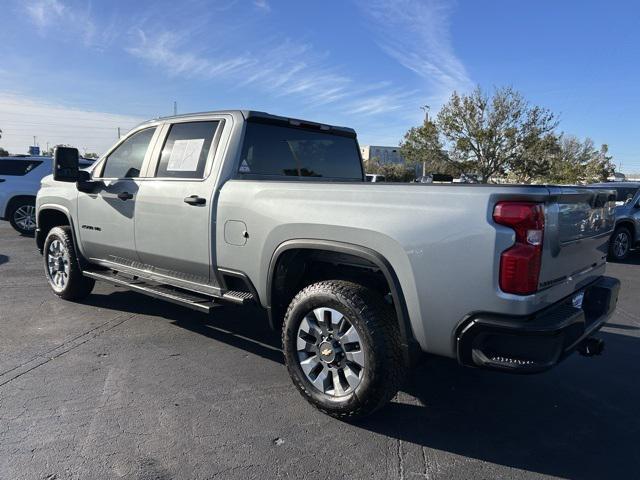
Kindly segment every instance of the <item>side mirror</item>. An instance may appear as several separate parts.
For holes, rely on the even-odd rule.
[[[92,179],[90,172],[81,169],[78,173],[78,178],[76,184],[78,190],[85,193],[94,193],[99,187],[104,185],[101,181]]]
[[[75,182],[78,180],[79,172],[79,156],[78,149],[69,147],[56,147],[55,149],[53,165],[53,176],[54,180],[66,182]]]

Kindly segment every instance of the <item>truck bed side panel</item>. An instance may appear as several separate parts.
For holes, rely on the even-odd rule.
[[[267,304],[266,288],[269,262],[278,245],[293,239],[316,239],[350,243],[369,248],[383,255],[393,267],[401,285],[415,337],[425,351],[454,357],[452,333],[465,316],[476,310],[516,315],[532,313],[570,294],[575,288],[574,282],[552,287],[540,294],[523,297],[501,293],[498,286],[499,254],[513,243],[513,230],[492,224],[491,217],[494,204],[503,198],[545,202],[549,197],[548,189],[541,187],[390,185],[312,182],[254,181],[228,181],[222,188],[218,203],[216,245],[218,266],[243,270],[257,288],[262,303]],[[229,220],[239,220],[246,224],[249,237],[245,246],[230,245],[224,241],[224,223]],[[601,268],[588,272],[589,278],[601,275]]]

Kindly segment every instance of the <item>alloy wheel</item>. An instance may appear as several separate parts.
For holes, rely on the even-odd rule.
[[[21,229],[28,232],[32,231],[36,228],[35,211],[35,206],[31,205],[23,205],[18,208],[14,211],[13,217],[15,224]]]
[[[616,235],[614,241],[613,250],[617,258],[621,258],[625,256],[629,248],[629,240],[628,236],[625,232],[621,232]]]
[[[56,238],[49,245],[47,252],[47,270],[50,282],[57,290],[63,290],[69,280],[70,267],[69,256],[68,251],[63,242]]]
[[[321,307],[314,309],[304,317],[298,329],[296,345],[299,365],[307,378],[316,389],[323,393],[333,397],[341,397],[353,393],[360,383],[365,372],[366,360],[359,333],[349,319],[341,313],[334,309]]]

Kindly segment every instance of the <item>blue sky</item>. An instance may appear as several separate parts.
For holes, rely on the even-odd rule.
[[[141,120],[172,113],[174,99],[180,112],[230,108],[249,108],[355,127],[362,144],[396,145],[408,128],[422,121],[421,105],[428,104],[435,112],[453,90],[467,91],[477,84],[485,88],[511,84],[531,101],[560,114],[560,130],[609,145],[615,161],[623,163],[623,171],[640,171],[640,150],[638,146],[640,95],[638,88],[640,68],[640,9],[635,2],[555,1],[518,2],[503,0],[348,0],[323,2],[272,0],[168,1],[0,0],[3,36],[0,45],[0,145],[19,153],[37,134],[39,144],[70,143],[91,151],[104,151],[115,139],[118,125],[125,131]]]

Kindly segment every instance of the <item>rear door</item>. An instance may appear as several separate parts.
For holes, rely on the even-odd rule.
[[[93,178],[102,181],[92,193],[78,192],[78,226],[84,254],[91,259],[105,260],[124,265],[131,265],[138,262],[135,245],[134,232],[134,218],[140,182],[139,178],[157,137],[157,127],[151,127],[133,133],[118,145],[94,171]]]
[[[209,118],[201,121],[178,121],[163,126],[163,142],[157,150],[149,167],[148,177],[141,183],[136,206],[136,218],[135,233],[138,256],[146,269],[172,278],[197,284],[218,285],[212,272],[213,252],[215,244],[215,220],[212,215],[217,168],[222,160],[216,153],[225,122],[225,118]]]

